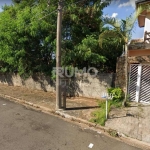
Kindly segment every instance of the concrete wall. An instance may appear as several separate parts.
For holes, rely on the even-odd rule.
[[[75,94],[69,96],[79,96],[95,98],[101,98],[102,94],[107,92],[107,88],[114,86],[114,82],[115,76],[114,74],[108,74],[104,73],[106,74],[100,74],[95,77],[93,77],[90,75],[86,74],[80,75],[69,81],[68,88],[68,94]]]
[[[25,87],[29,89],[34,89],[48,91],[55,91],[55,83],[47,77],[43,75],[37,75],[30,77],[29,78],[25,80],[22,78],[17,74],[0,74],[0,83],[3,84],[15,86]]]
[[[100,74],[95,77],[91,77],[93,76],[86,74],[80,75],[82,74],[78,74],[76,77],[68,79],[66,83],[66,80],[62,85],[62,90],[65,82],[67,86],[67,95],[70,96],[81,96],[93,98],[101,98],[103,92],[107,92],[107,88],[112,86],[114,81],[114,74]],[[30,89],[42,90],[46,91],[50,91],[55,92],[55,82],[50,79],[51,78],[43,75],[35,75],[25,80],[21,78],[18,74],[0,74],[0,84],[4,84],[8,85],[24,87]]]

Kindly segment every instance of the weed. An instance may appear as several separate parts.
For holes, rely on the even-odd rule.
[[[109,129],[108,132],[111,136],[116,137],[118,137],[119,136],[116,130]]]
[[[106,117],[106,101],[104,100],[102,101],[98,101],[98,103],[99,109],[98,109],[92,113],[93,118],[89,121],[102,125],[103,126],[105,125]],[[122,90],[119,88],[110,88],[112,89],[108,89],[108,94],[113,94],[113,98],[112,100],[108,100],[108,115],[112,107],[118,108],[122,106],[123,94]]]
[[[105,115],[105,111],[101,110],[98,110],[92,113],[92,114],[94,118],[93,118],[90,120],[91,122],[99,124],[103,126],[105,125],[106,118]]]
[[[100,101],[98,102],[99,108],[100,109],[98,109],[92,113],[93,118],[90,120],[91,122],[99,124],[103,126],[105,125],[106,117],[106,102],[104,101]],[[110,110],[111,103],[109,100],[108,103],[108,113]]]
[[[119,101],[118,102],[123,100],[124,99],[124,95],[123,91],[119,88],[108,88],[108,94],[112,94],[113,95],[113,99],[111,100],[115,101]]]
[[[130,95],[127,95],[127,96],[124,106],[122,103],[122,106],[129,107],[131,106],[130,101]]]

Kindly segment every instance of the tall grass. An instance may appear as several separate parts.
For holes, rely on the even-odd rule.
[[[103,101],[98,101],[98,104],[99,108],[95,111],[92,113],[93,118],[90,120],[91,122],[99,124],[103,126],[105,125],[106,117],[106,100],[101,100]],[[112,100],[108,100],[108,115],[112,107],[118,108],[122,106],[122,102],[124,97],[123,98],[123,93],[121,89],[119,88],[110,88],[109,90],[108,88],[108,93],[111,94],[115,95],[114,96]],[[109,114],[108,117],[109,119]]]

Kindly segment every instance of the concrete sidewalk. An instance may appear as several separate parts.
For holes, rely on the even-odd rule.
[[[6,85],[0,84],[0,95],[3,96],[9,97],[10,95],[10,98],[15,98],[19,100],[24,101],[29,104],[33,104],[37,106],[44,107],[52,111],[52,112],[55,111],[56,105],[56,100],[55,93],[51,92],[46,92],[37,90],[33,90],[21,87],[8,86]],[[66,109],[67,110],[62,111],[63,113],[79,118],[89,121],[91,118],[91,112],[95,110],[97,108],[98,104],[96,99],[85,98],[81,97],[78,97],[74,98],[67,98]]]
[[[129,107],[126,107],[121,109],[115,108],[110,111],[109,115],[109,119],[106,121],[105,126],[109,128],[113,129],[128,136],[145,142],[150,143],[150,108],[150,104],[146,104],[142,103],[131,102]]]

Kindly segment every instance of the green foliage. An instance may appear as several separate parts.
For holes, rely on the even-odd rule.
[[[99,26],[101,22],[100,15],[101,17],[103,13],[102,11],[109,3],[110,2],[101,4],[101,0],[92,1],[92,2],[87,0],[87,1],[71,4],[73,5],[67,5],[65,11],[64,9],[63,22],[63,42],[62,47],[63,45],[62,60],[62,64],[63,66],[67,66],[78,67],[79,69],[83,69],[83,67],[95,67],[100,70],[103,66],[103,65],[106,61],[106,57],[101,53],[101,48],[99,47],[98,40],[98,36],[100,32],[99,27]],[[70,3],[68,0],[66,3]]]
[[[118,39],[123,46],[124,43],[124,45],[128,43],[131,37],[132,31],[133,28],[136,20],[139,15],[143,10],[140,6],[135,12],[124,20],[122,19],[113,18],[109,17],[103,17],[103,24],[101,25],[106,26],[108,25],[111,26],[110,30],[104,30],[99,36],[99,43],[102,48],[102,46],[103,40],[109,38],[114,38]]]
[[[63,56],[63,63],[64,65],[73,64],[73,66],[77,67],[81,69],[84,67],[88,67],[93,66],[91,67],[95,66],[100,63],[104,63],[106,60],[105,56],[104,56],[97,52],[97,49],[99,49],[98,42],[98,41],[94,35],[88,35],[78,44],[74,46],[74,51],[70,50],[64,51]]]
[[[109,88],[108,90],[108,94],[112,95],[113,97],[112,101],[120,102],[121,101],[124,99],[124,94],[122,90],[122,88],[121,90],[118,86],[118,88]]]
[[[92,113],[93,118],[90,120],[91,122],[99,124],[103,126],[105,125],[106,117],[106,102],[105,101],[102,101],[98,102],[98,104],[100,108]],[[110,108],[110,102],[108,102],[108,111]]]
[[[110,100],[110,108],[120,108],[122,105],[122,101]]]
[[[108,113],[108,117],[109,115],[109,113],[112,108],[120,108],[122,105],[123,97],[123,93],[121,89],[119,88],[111,88],[107,90],[109,91],[108,92],[109,94],[113,94],[114,96],[112,100],[108,100],[108,109],[107,107]],[[103,126],[105,125],[106,117],[106,101],[98,101],[98,105],[99,107],[96,111],[92,112],[92,114],[93,118],[90,120],[91,122],[99,124]]]
[[[105,62],[101,63],[100,64],[101,68],[100,66],[101,70],[99,71],[106,72],[114,72],[116,71],[116,67],[117,57],[120,57],[122,53],[123,49],[122,51],[122,45],[118,40],[117,38],[107,38],[103,40],[103,46],[99,52],[102,56],[105,56]],[[107,28],[103,28],[103,30],[108,30]]]
[[[52,59],[52,56],[55,52],[56,27],[56,14],[52,14],[52,15],[40,20],[41,18],[57,8],[57,6],[53,5],[49,8],[46,1],[38,1],[32,0],[28,1],[22,0],[20,1],[14,1],[14,5],[3,7],[4,11],[0,13],[0,31],[1,29],[0,38],[0,56],[1,64],[0,71],[3,72],[9,71],[10,72],[17,72],[23,76],[28,76],[34,73],[39,72],[43,72],[50,75],[52,68],[55,64],[55,59]],[[57,1],[52,1],[53,4]],[[51,23],[48,22],[52,19]],[[43,14],[41,12],[44,10]]]
[[[112,129],[109,129],[108,132],[112,137],[118,137],[119,136],[117,131]]]
[[[27,0],[13,0],[13,5],[3,7],[3,12],[0,12],[0,31],[1,29],[0,38],[0,72],[18,72],[22,76],[28,76],[38,72],[41,72],[51,76],[55,79],[55,77],[52,70],[56,63],[55,57],[56,49],[56,34],[57,12],[57,0],[53,0],[49,1],[45,0]],[[96,0],[92,2],[88,0],[79,2],[75,0],[66,0],[64,6],[63,12],[62,31],[62,66],[66,67],[78,67],[79,69],[94,67],[103,72],[115,72],[116,58],[121,54],[120,47],[118,45],[118,41],[106,39],[104,42],[104,48],[99,47],[99,34],[105,29],[100,27],[100,25],[102,22],[101,17],[103,14],[103,9],[109,5],[109,1],[106,3],[101,3],[101,0]]]

